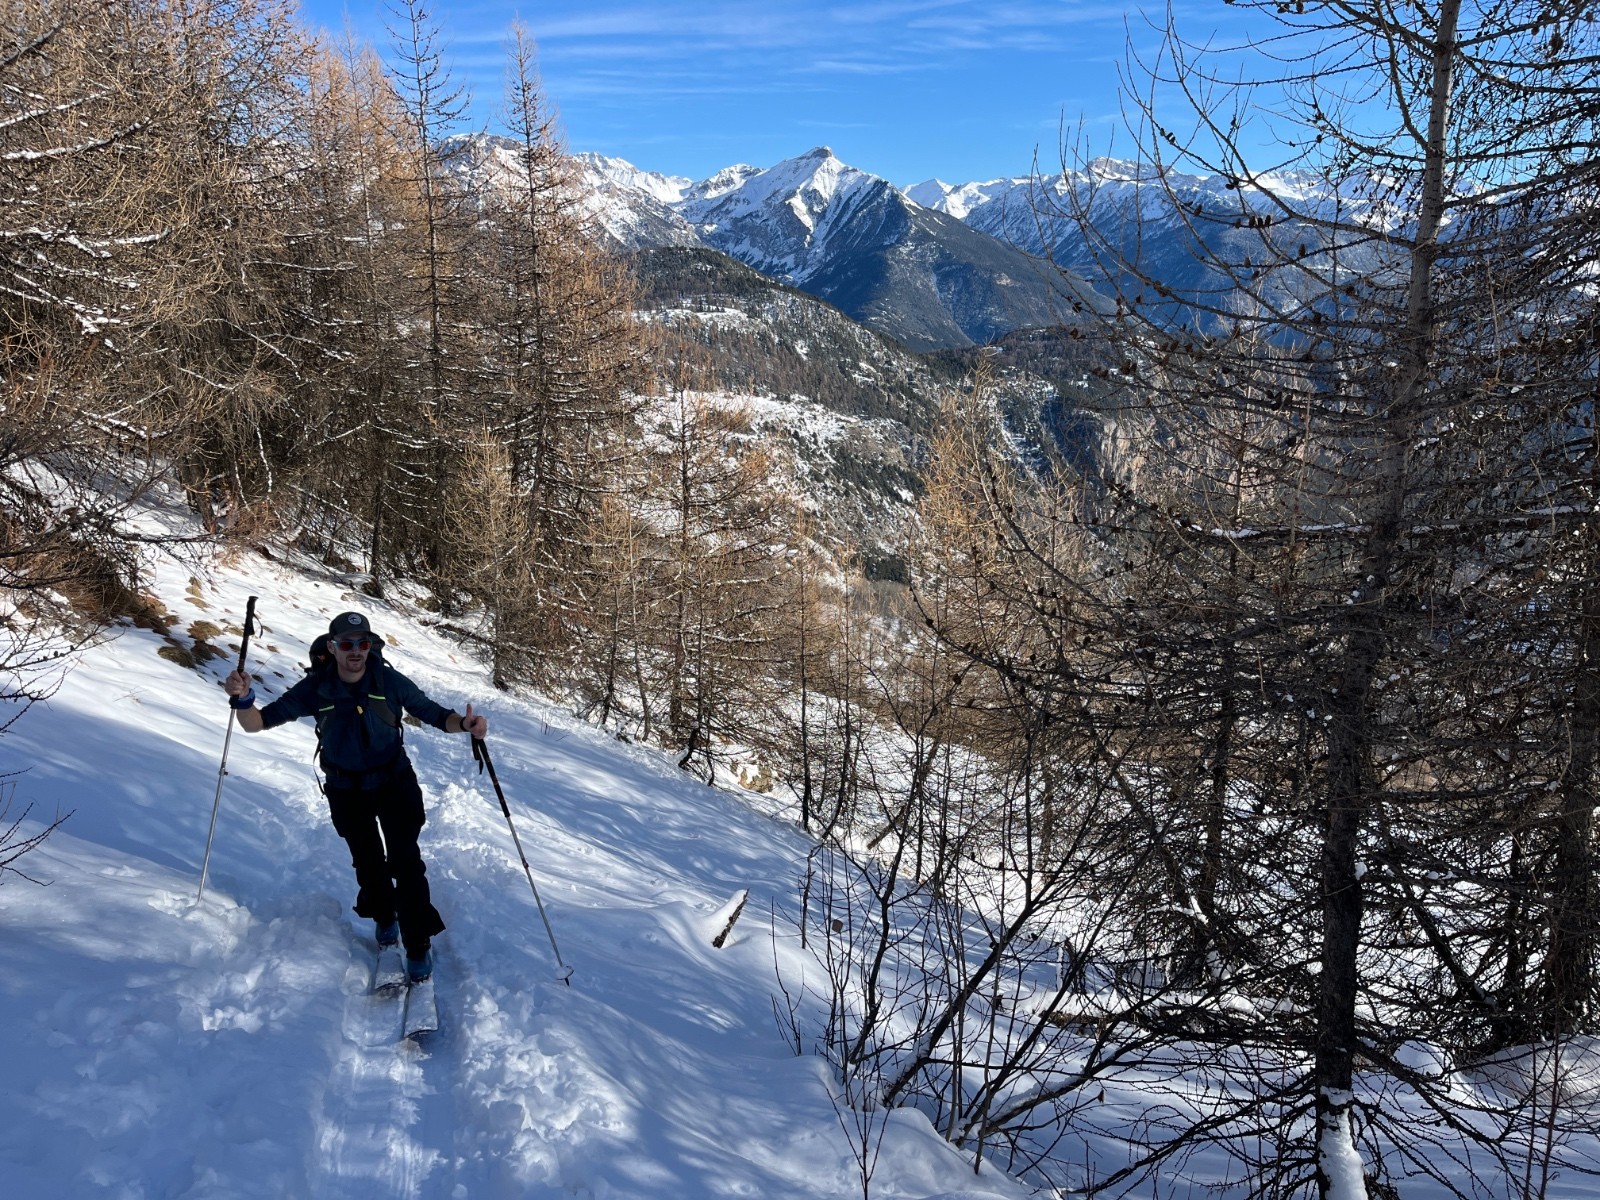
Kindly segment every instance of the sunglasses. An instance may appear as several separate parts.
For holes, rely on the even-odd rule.
[[[356,650],[367,651],[371,644],[370,639],[362,638],[358,640],[341,639],[336,642],[337,649],[342,652],[351,652]]]

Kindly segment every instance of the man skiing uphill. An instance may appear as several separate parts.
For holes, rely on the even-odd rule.
[[[251,676],[241,669],[230,673],[224,685],[243,731],[254,733],[309,716],[315,720],[331,823],[348,844],[359,887],[354,912],[375,920],[379,945],[391,945],[403,937],[409,978],[416,983],[432,975],[431,938],[446,927],[433,904],[418,839],[426,819],[421,788],[404,749],[399,709],[445,732],[484,737],[488,722],[468,705],[464,716],[429,699],[415,683],[382,660],[382,644],[361,612],[345,612],[334,618],[327,636],[312,645],[312,670],[279,698],[257,711]],[[318,663],[323,643],[329,661]]]

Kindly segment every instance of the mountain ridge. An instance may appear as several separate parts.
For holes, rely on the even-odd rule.
[[[949,215],[917,203],[888,181],[842,162],[824,145],[765,168],[736,163],[692,184],[597,155],[578,155],[586,187],[597,197],[595,217],[614,243],[627,250],[692,243],[688,237],[833,304],[853,318],[920,351],[983,344],[1018,329],[1071,323],[1093,298],[1088,284]]]

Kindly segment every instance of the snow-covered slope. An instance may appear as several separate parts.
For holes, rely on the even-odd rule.
[[[492,693],[483,670],[427,622],[359,595],[327,570],[255,554],[157,563],[153,591],[172,616],[169,634],[119,627],[0,740],[0,771],[17,771],[11,817],[33,804],[27,832],[62,809],[74,814],[20,865],[47,888],[7,875],[0,889],[0,1063],[0,1175],[11,1198],[547,1197],[665,1200],[744,1196],[814,1200],[863,1194],[853,1147],[836,1116],[824,1062],[794,1055],[774,1022],[775,964],[795,983],[807,962],[770,906],[791,894],[807,845],[791,824],[680,775],[657,753],[618,745],[542,702]],[[352,874],[312,775],[308,726],[233,737],[206,900],[193,902],[227,720],[220,689],[249,594],[257,594],[265,632],[250,647],[250,666],[274,695],[298,676],[308,642],[338,610],[361,607],[390,642],[390,657],[442,703],[486,710],[496,762],[564,958],[576,968],[569,988],[555,981],[552,953],[494,796],[472,769],[466,739],[410,728],[406,738],[430,803],[423,845],[448,931],[436,942],[443,1029],[425,1048],[397,1042],[392,1012],[367,995],[370,924],[351,915]],[[1025,1191],[986,1167],[980,1176],[916,1114],[894,1112],[870,1187],[883,1199],[1020,1197]],[[710,947],[729,899],[747,887],[750,901],[726,948]],[[160,655],[200,637],[224,652],[195,670]],[[187,533],[176,511],[158,519]]]
[[[681,177],[670,177],[640,169],[620,159],[587,153],[573,156],[580,170],[579,184],[587,199],[591,216],[617,246],[627,250],[663,246],[696,246],[702,244],[698,232],[674,208],[694,181]]]
[[[641,192],[665,204],[672,205],[682,200],[686,191],[696,182],[683,176],[668,176],[638,168],[624,160],[591,152],[583,152],[573,156],[576,162],[595,178],[601,178],[632,191]]]
[[[1003,179],[980,183],[953,185],[938,179],[933,179],[903,189],[908,198],[921,205],[964,220],[976,209],[1015,190],[1018,184],[1028,181],[1015,179]]]

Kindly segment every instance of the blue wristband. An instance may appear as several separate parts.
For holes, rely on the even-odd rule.
[[[241,710],[253,707],[256,699],[253,685],[244,695],[237,697],[229,697],[229,706],[235,710]]]

